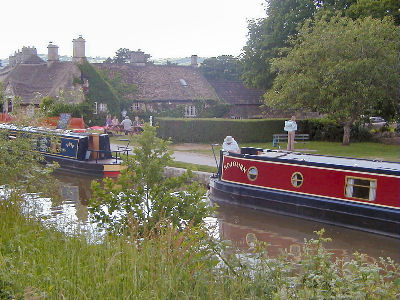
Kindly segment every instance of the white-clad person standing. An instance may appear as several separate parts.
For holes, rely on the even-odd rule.
[[[226,136],[226,137],[224,140],[222,147],[224,151],[226,151],[236,153],[240,153],[240,150],[238,145],[234,138],[231,136]]]
[[[285,121],[285,125],[284,130],[288,132],[288,139],[287,150],[292,151],[294,150],[294,146],[295,132],[297,129],[296,117],[292,115],[291,120]]]

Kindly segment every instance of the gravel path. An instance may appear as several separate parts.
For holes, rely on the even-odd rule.
[[[173,159],[176,161],[195,164],[200,165],[212,166],[216,166],[216,164],[214,156],[185,151],[174,151],[173,155]],[[120,145],[115,144],[111,144],[111,150],[117,150]],[[219,157],[217,153],[216,154],[217,161],[219,161]],[[187,144],[185,148],[186,150],[189,146]]]

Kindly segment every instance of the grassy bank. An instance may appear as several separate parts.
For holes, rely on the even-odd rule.
[[[221,251],[219,244],[210,241],[202,231],[193,229],[181,233],[166,229],[161,235],[148,234],[139,244],[136,240],[114,236],[106,238],[102,244],[89,244],[83,236],[68,236],[53,229],[43,227],[40,222],[33,217],[23,217],[17,207],[4,199],[0,199],[0,299],[21,298],[34,299],[312,299],[344,298],[349,299],[396,299],[399,295],[400,285],[398,277],[399,266],[382,261],[378,263],[369,263],[361,255],[357,255],[351,260],[334,260],[322,245],[324,238],[309,241],[303,248],[301,257],[296,258],[284,255],[278,259],[269,258],[264,251],[251,255],[251,261],[232,255],[232,251]]]
[[[368,142],[352,143],[348,146],[344,146],[340,143],[332,142],[309,141],[305,143],[299,142],[295,144],[295,148],[305,150],[304,152],[313,153],[323,155],[328,155],[350,157],[382,160],[391,161],[400,161],[400,145],[388,145],[380,143]],[[213,157],[211,145],[205,144],[184,144],[186,147],[178,147],[182,144],[173,144],[169,147],[173,150],[196,153],[206,155]],[[265,143],[241,143],[238,140],[240,147],[254,147],[268,149],[278,149],[278,147],[274,147],[271,142]],[[114,143],[126,145],[127,141],[120,141],[121,138],[114,137],[110,140]],[[281,143],[281,148],[286,150],[286,143]],[[134,144],[135,137],[131,137],[130,145]],[[216,146],[215,150],[218,155],[220,146]]]
[[[197,258],[195,252],[199,249],[194,249],[198,243],[191,243],[188,239],[185,246],[177,239],[179,235],[172,232],[160,238],[149,239],[137,247],[133,241],[128,241],[120,237],[107,238],[102,244],[88,244],[83,236],[70,237],[51,229],[46,229],[34,218],[27,219],[20,215],[14,207],[3,203],[0,209],[1,223],[0,228],[1,244],[0,267],[0,299],[7,299],[7,294],[17,298],[37,296],[49,299],[143,299],[190,298],[190,294],[203,298],[215,298],[218,289],[212,286],[212,263],[202,262]]]

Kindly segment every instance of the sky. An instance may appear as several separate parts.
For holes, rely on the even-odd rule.
[[[136,50],[140,49],[154,58],[164,58],[187,57],[195,54],[201,57],[210,57],[224,54],[238,56],[247,42],[247,20],[265,17],[265,0],[203,0],[199,1],[187,0],[129,0],[98,1],[86,0],[36,0],[22,0],[16,1],[6,0],[0,2],[0,58],[6,58],[24,46],[35,46],[39,54],[47,54],[47,46],[50,41],[59,47],[59,55],[65,55],[72,56],[72,40],[82,35],[86,42],[86,56],[113,57],[119,48],[127,48],[131,50]]]

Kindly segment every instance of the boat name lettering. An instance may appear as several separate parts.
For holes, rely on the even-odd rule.
[[[246,167],[242,164],[236,161],[232,161],[227,163],[223,166],[225,171],[226,170],[229,168],[234,167],[240,168],[239,169],[244,173],[248,172],[247,171]]]
[[[68,147],[73,148],[74,148],[75,145],[71,142],[68,142],[66,145],[67,149]]]

